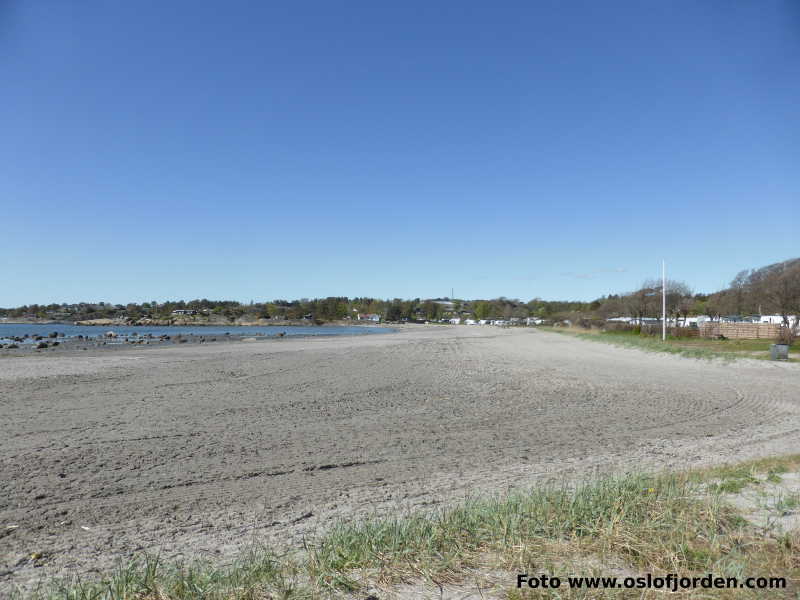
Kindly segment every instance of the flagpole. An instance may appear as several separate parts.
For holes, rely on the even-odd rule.
[[[665,260],[662,260],[662,341],[666,341],[666,285],[665,264]]]

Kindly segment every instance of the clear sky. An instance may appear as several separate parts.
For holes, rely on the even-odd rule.
[[[335,295],[390,297],[481,297],[584,299],[629,290],[658,273],[664,256],[671,276],[706,292],[723,287],[739,271],[800,255],[800,1],[707,1],[361,2],[48,1],[0,0],[0,306],[82,300],[121,302],[203,297],[257,300]]]

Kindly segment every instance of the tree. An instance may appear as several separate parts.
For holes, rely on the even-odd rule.
[[[394,299],[391,303],[387,308],[385,315],[385,319],[388,321],[398,321],[402,318],[403,310],[402,303],[400,299]]]
[[[661,285],[654,280],[646,280],[638,290],[626,295],[626,304],[631,315],[634,316],[640,320],[646,317],[653,317],[658,314],[657,303],[656,297],[660,291]]]
[[[800,259],[775,264],[760,270],[752,283],[753,288],[764,298],[770,309],[782,317],[786,340],[791,342],[797,334],[798,326],[800,326]]]
[[[486,301],[482,301],[475,302],[474,309],[475,318],[479,320],[484,320],[488,318],[490,311],[490,304]]]
[[[673,280],[666,280],[666,309],[667,315],[672,315],[675,319],[676,325],[678,317],[682,314],[686,316],[691,306],[692,300],[692,290],[685,282]]]

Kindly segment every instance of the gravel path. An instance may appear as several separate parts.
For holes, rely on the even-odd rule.
[[[526,329],[418,326],[385,335],[149,349],[85,356],[39,356],[0,359],[0,593],[48,575],[93,572],[141,550],[159,550],[164,558],[191,555],[229,556],[254,540],[290,545],[335,519],[444,502],[474,491],[493,491],[593,473],[710,464],[800,449],[800,368],[794,365],[752,361],[721,363],[648,353]],[[39,561],[26,559],[33,551],[43,555]]]

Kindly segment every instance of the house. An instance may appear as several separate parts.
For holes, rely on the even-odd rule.
[[[357,320],[363,321],[380,322],[381,318],[379,314],[369,313],[357,313]]]
[[[760,315],[758,322],[762,323],[777,324],[782,324],[784,323],[782,315]],[[788,318],[790,325],[793,325],[797,320],[797,316],[793,315],[789,315]]]
[[[171,314],[176,315],[196,315],[197,311],[196,310],[184,309],[175,309],[177,310],[173,310]]]
[[[720,316],[719,321],[723,323],[749,323],[758,322],[755,318],[755,317],[735,315],[728,315],[726,316]]]
[[[643,317],[634,321],[641,325],[661,325],[661,318]]]
[[[651,325],[660,324],[661,320],[659,318],[641,317],[614,317],[606,319],[607,322],[612,322],[627,323],[633,325]]]

